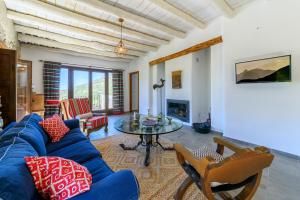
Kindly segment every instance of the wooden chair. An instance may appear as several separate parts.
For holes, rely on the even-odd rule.
[[[271,165],[274,157],[267,148],[262,146],[252,149],[246,148],[242,148],[236,145],[218,137],[215,137],[214,140],[217,144],[217,149],[216,151],[218,155],[223,155],[225,146],[234,152],[233,155],[223,159],[222,161],[218,162],[211,156],[202,157],[201,159],[196,159],[192,153],[180,144],[175,144],[174,146],[177,156],[179,162],[188,175],[179,188],[174,196],[175,200],[180,200],[183,196],[189,186],[194,182],[200,190],[201,190],[208,200],[214,200],[215,198],[214,194],[217,193],[223,199],[230,200],[228,199],[250,200],[254,195],[259,185],[263,170]],[[232,197],[228,191],[239,189],[239,188],[243,188],[236,196]],[[210,153],[203,153],[203,155],[213,155]]]
[[[108,130],[107,125],[108,127],[108,118],[106,114],[100,113],[92,113],[90,107],[88,98],[75,98],[77,99],[72,99],[62,100],[60,104],[62,113],[65,120],[70,119],[77,119],[80,121],[81,127],[84,132],[86,132],[88,139],[91,132],[96,131],[102,128],[103,127],[105,127],[105,132],[109,131]]]

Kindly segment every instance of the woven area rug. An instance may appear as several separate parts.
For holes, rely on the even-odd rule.
[[[138,141],[139,137],[129,135],[121,134],[92,142],[102,154],[104,159],[111,168],[115,171],[122,169],[131,169],[136,175],[140,185],[141,191],[140,200],[169,200],[173,199],[174,193],[186,177],[185,173],[177,161],[175,151],[164,151],[159,147],[151,148],[150,163],[148,167],[143,166],[145,155],[145,147],[140,147],[135,151],[125,151],[118,145],[123,142],[127,145],[135,145]],[[206,199],[198,188],[193,184],[185,194],[184,199],[189,200],[202,200]],[[169,146],[173,144],[168,141],[161,139],[160,142],[165,146]]]

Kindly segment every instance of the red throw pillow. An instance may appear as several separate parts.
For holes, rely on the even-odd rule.
[[[56,114],[49,118],[40,122],[39,123],[49,135],[51,138],[53,143],[54,142],[58,142],[70,129],[66,126],[61,118]]]
[[[92,182],[92,177],[86,167],[80,165],[74,161],[58,157],[33,157],[26,157],[24,158],[34,180],[35,185],[38,191],[45,199],[58,200],[64,200],[75,196],[79,194],[89,190]]]

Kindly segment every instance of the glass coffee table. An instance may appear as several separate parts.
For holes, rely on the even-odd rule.
[[[150,148],[160,146],[164,150],[174,150],[174,147],[164,147],[159,141],[159,136],[163,134],[167,134],[178,130],[182,128],[182,123],[178,121],[173,121],[175,120],[170,121],[166,118],[165,118],[159,122],[153,123],[146,123],[144,122],[150,120],[153,122],[156,118],[149,118],[141,115],[140,120],[133,120],[129,117],[124,119],[120,119],[115,122],[114,127],[119,131],[128,134],[137,135],[140,137],[140,141],[134,146],[130,147],[123,144],[119,145],[125,150],[136,150],[140,146],[146,146],[146,156],[144,161],[144,165],[147,166],[149,165],[150,157]],[[155,136],[155,142],[152,138],[152,136]]]

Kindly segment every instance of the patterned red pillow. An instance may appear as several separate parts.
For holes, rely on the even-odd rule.
[[[71,160],[66,159],[58,157],[33,157],[26,157],[24,158],[34,180],[35,185],[40,194],[46,199],[57,200],[64,200],[75,196],[79,194],[89,190],[92,182],[92,176],[86,168]]]
[[[52,142],[58,142],[70,129],[66,126],[61,118],[56,114],[49,118],[40,122],[39,123],[49,135],[52,138]]]

